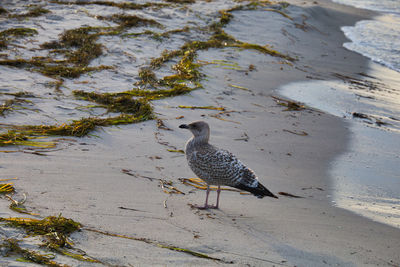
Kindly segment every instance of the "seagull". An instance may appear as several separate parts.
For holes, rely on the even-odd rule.
[[[197,176],[207,183],[205,206],[195,206],[200,209],[207,209],[211,208],[218,209],[219,205],[219,198],[221,190],[220,185],[229,186],[247,191],[259,198],[266,196],[278,198],[259,182],[258,178],[252,170],[246,166],[230,152],[226,150],[220,149],[208,143],[210,135],[210,129],[208,124],[203,121],[196,121],[189,124],[183,124],[178,127],[190,130],[193,135],[187,142],[185,148],[185,152],[189,167]],[[210,185],[218,185],[216,205],[209,205],[208,200],[210,189]]]

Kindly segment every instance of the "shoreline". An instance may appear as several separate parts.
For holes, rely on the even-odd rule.
[[[259,11],[236,11],[232,22],[225,27],[226,32],[245,42],[271,43],[283,52],[292,51],[301,59],[293,66],[282,64],[277,59],[259,54],[253,51],[236,51],[232,49],[202,51],[199,55],[199,60],[216,63],[202,66],[208,80],[202,82],[205,89],[199,89],[188,95],[159,100],[154,104],[156,113],[172,131],[157,128],[155,121],[103,129],[95,134],[101,138],[89,137],[64,142],[62,150],[53,152],[47,157],[24,154],[4,154],[3,176],[18,176],[17,187],[28,191],[27,207],[44,216],[60,213],[89,227],[136,237],[144,237],[186,247],[212,256],[234,261],[236,265],[262,266],[275,264],[285,266],[317,266],[335,264],[346,266],[371,265],[394,266],[400,262],[397,248],[400,231],[333,206],[328,195],[332,187],[328,174],[329,163],[345,150],[349,142],[346,123],[339,118],[313,110],[287,111],[272,98],[279,87],[290,82],[331,77],[332,72],[351,73],[363,71],[368,60],[362,56],[344,49],[339,43],[345,39],[338,22],[351,23],[375,13],[341,6],[324,0],[319,2],[321,6],[295,6],[302,1],[291,1],[290,14],[302,28],[296,28],[290,20],[277,14],[266,17]],[[180,131],[177,126],[182,123],[200,119],[208,120],[211,127],[211,142],[219,147],[228,149],[255,171],[264,185],[274,192],[282,191],[303,197],[296,199],[280,196],[280,200],[258,199],[233,192],[221,192],[221,210],[200,211],[191,209],[187,204],[204,202],[205,192],[200,190],[195,191],[179,183],[178,177],[193,177],[182,154],[166,151],[174,148],[181,149],[190,135],[185,131]],[[166,265],[220,265],[211,261],[135,242],[83,231],[73,235],[78,246],[89,254],[113,264]],[[157,182],[143,177],[171,180],[187,195],[165,194]],[[193,106],[223,106],[226,111],[179,109],[178,105]],[[252,25],[269,25],[268,30],[252,29]],[[121,169],[130,169],[137,177],[122,174]],[[256,71],[250,71],[249,64],[255,65]],[[137,211],[119,209],[118,207],[132,208]],[[3,217],[12,211],[1,212]],[[20,160],[26,161],[21,169]],[[303,13],[310,17],[304,21]],[[211,202],[216,199],[212,193]]]
[[[302,81],[288,84],[283,86],[280,91],[286,97],[343,118],[348,125],[350,142],[347,150],[333,161],[329,173],[331,177],[334,189],[334,202],[337,206],[378,222],[384,223],[397,228],[400,227],[397,196],[400,192],[395,192],[398,184],[397,174],[399,170],[396,165],[396,154],[398,150],[396,146],[395,138],[398,134],[399,126],[396,119],[396,111],[387,112],[383,105],[387,105],[398,111],[398,107],[394,101],[385,102],[390,95],[385,95],[384,90],[392,90],[396,97],[395,90],[399,85],[400,77],[397,72],[368,58],[364,72],[356,73],[348,73],[348,77],[337,73],[328,79],[309,81]],[[357,120],[352,116],[353,112],[362,114],[366,113],[370,121]],[[351,85],[355,79],[359,79],[359,85]],[[371,19],[382,16],[379,11]],[[363,53],[357,53],[367,58]],[[386,179],[383,185],[381,179]],[[367,17],[362,21],[369,21]],[[376,126],[373,125],[376,118]],[[392,142],[382,140],[393,140]]]

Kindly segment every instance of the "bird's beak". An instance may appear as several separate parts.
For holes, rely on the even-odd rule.
[[[185,124],[182,124],[178,127],[184,129],[189,129],[189,126]]]

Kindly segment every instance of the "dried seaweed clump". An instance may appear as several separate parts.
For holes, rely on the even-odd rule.
[[[61,254],[81,261],[94,262],[100,263],[101,262],[80,252],[76,253],[72,243],[69,239],[69,237],[72,233],[81,229],[82,225],[79,223],[60,215],[58,216],[50,216],[43,219],[42,220],[29,218],[0,218],[0,221],[6,222],[8,226],[24,229],[29,236],[39,236],[44,237],[44,240],[40,247],[45,247],[53,251]],[[14,239],[6,239],[0,247],[4,247],[7,251],[7,255],[11,255],[14,254],[22,256],[23,259],[32,262],[52,266],[65,266],[51,260],[54,259],[54,255],[49,256],[49,254],[42,255],[37,252],[21,248],[18,244],[19,241]]]
[[[79,120],[74,120],[71,124],[51,125],[34,125],[22,126],[22,130],[31,135],[46,136],[74,136],[81,137],[87,135],[90,131],[94,130],[98,126],[107,126],[133,123],[143,121],[147,119],[148,114],[143,114],[139,116],[135,116],[127,114],[122,114],[116,117],[102,118],[91,117],[87,118],[83,118]]]
[[[48,254],[44,255],[32,250],[30,250],[23,248],[19,245],[19,241],[15,239],[5,239],[1,245],[0,243],[0,247],[4,249],[5,253],[4,257],[5,256],[7,256],[16,255],[22,257],[17,260],[22,261],[29,262],[38,264],[56,267],[66,267],[66,265],[63,265],[53,261],[54,256]]]
[[[32,146],[44,148],[51,148],[56,146],[55,142],[38,141],[37,139],[41,137],[52,136],[72,136],[81,137],[85,136],[100,126],[103,127],[117,125],[137,123],[148,120],[154,119],[154,115],[151,107],[146,99],[133,100],[127,93],[125,96],[120,95],[98,96],[88,93],[86,96],[89,101],[100,102],[110,111],[125,112],[117,116],[105,118],[91,117],[75,120],[68,124],[54,125],[2,125],[10,129],[6,132],[0,133],[0,146],[21,145]],[[78,92],[77,94],[85,95]]]
[[[28,235],[34,236],[38,235],[46,237],[48,244],[55,244],[62,247],[68,243],[68,236],[72,233],[79,230],[81,228],[81,224],[70,219],[60,216],[50,216],[45,218],[41,220],[37,219],[25,218],[0,218],[0,221],[7,222],[7,225],[18,228],[23,228]]]

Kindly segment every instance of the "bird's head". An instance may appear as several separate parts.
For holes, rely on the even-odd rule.
[[[191,131],[195,138],[203,138],[207,140],[208,141],[210,130],[209,126],[206,122],[202,121],[196,121],[189,124],[183,124],[178,127],[180,128],[187,129]]]

